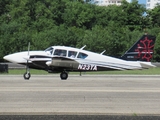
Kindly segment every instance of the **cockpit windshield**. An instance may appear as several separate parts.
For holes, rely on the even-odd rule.
[[[50,47],[46,49],[45,52],[46,52],[52,55],[53,51],[53,47]]]

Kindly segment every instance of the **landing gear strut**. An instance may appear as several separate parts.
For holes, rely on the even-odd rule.
[[[61,80],[66,80],[68,77],[68,73],[65,71],[63,71],[60,75]]]

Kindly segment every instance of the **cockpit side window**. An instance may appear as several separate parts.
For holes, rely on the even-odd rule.
[[[70,57],[75,58],[77,54],[77,52],[75,51],[68,51],[68,57]]]
[[[52,55],[54,49],[52,48],[54,47],[50,47],[46,49],[45,52],[46,52]]]
[[[54,51],[54,55],[61,56],[66,56],[67,51],[62,49],[57,49]]]
[[[79,52],[81,53],[79,53],[77,58],[85,59],[88,55],[84,53]]]

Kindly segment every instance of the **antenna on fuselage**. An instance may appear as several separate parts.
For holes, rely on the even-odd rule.
[[[80,49],[82,50],[87,46],[85,45],[81,48]]]
[[[105,52],[107,51],[105,50],[99,54],[101,54],[101,55]]]

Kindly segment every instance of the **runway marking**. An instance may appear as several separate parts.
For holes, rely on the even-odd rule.
[[[65,87],[60,88],[46,87],[38,87],[34,88],[30,87],[17,87],[19,88],[15,87],[1,87],[0,90],[0,92],[9,92],[26,91],[30,92],[31,91],[43,91],[47,92],[45,91],[61,92],[65,91],[66,92],[152,92],[159,93],[160,91],[160,89],[118,89],[114,90],[113,87],[111,91],[111,89],[106,89],[104,88],[105,89],[99,88],[101,89],[97,88],[97,90],[95,86],[93,90],[93,88],[88,88],[88,86],[86,90],[83,86],[83,88],[63,88]]]

